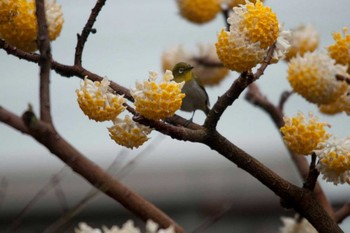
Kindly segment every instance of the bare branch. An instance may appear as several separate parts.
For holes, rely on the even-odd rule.
[[[88,20],[85,25],[80,35],[78,33],[77,36],[78,39],[77,44],[75,50],[75,59],[74,63],[77,67],[82,65],[82,56],[85,44],[91,32],[94,32],[93,27],[97,17],[99,14],[106,1],[107,0],[97,0],[97,1],[94,7],[91,11],[91,13]]]
[[[51,110],[50,105],[50,95],[49,86],[50,78],[51,62],[52,58],[51,54],[50,41],[48,36],[48,32],[45,11],[45,7],[44,0],[36,0],[36,14],[38,26],[38,31],[37,40],[40,53],[39,61],[40,71],[40,117],[42,121],[52,124]]]

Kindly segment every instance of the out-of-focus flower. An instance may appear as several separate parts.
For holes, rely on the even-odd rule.
[[[280,27],[278,23],[278,20],[274,12],[272,12],[271,8],[264,6],[263,3],[257,0],[255,4],[248,2],[244,5],[241,5],[233,8],[233,13],[227,20],[230,25],[229,31],[222,29],[218,36],[218,41],[216,44],[216,50],[219,58],[227,68],[239,72],[247,71],[263,61],[264,58],[269,47],[276,42],[280,34]],[[281,50],[282,46],[285,53],[286,48],[284,43],[280,43],[276,48]],[[278,58],[277,54],[281,55],[278,51],[276,54],[276,58]],[[279,40],[279,42],[284,42],[287,40]]]
[[[348,115],[350,115],[350,90],[348,89],[345,93],[333,102],[327,105],[320,105],[319,108],[320,111],[325,114],[333,115],[339,113],[344,112]]]
[[[333,182],[335,185],[340,184],[346,183],[350,184],[350,137],[344,139],[340,139],[332,138],[325,142],[319,144],[318,146],[320,149],[315,151],[315,152],[319,159],[319,163],[317,164],[317,168],[323,176],[323,179],[329,182]]]
[[[173,116],[176,111],[181,108],[182,103],[182,99],[186,96],[181,91],[181,90],[185,82],[177,83],[171,80],[174,78],[171,71],[167,70],[164,75],[160,83],[156,83],[155,81],[158,75],[156,72],[150,72],[149,79],[142,83],[136,82],[136,88],[131,89],[131,94],[135,100],[134,104],[138,113],[149,119],[155,120],[164,119]]]
[[[87,115],[90,119],[97,121],[103,121],[112,120],[116,118],[121,112],[125,110],[124,104],[125,100],[122,96],[113,94],[108,91],[109,85],[110,83],[107,78],[103,79],[102,82],[95,81],[94,82],[85,77],[84,81],[82,81],[80,89],[76,91],[78,98],[78,102],[80,107],[86,116]]]
[[[190,53],[181,45],[176,45],[165,50],[162,55],[162,68],[164,72],[167,70],[172,70],[175,65],[180,62],[184,62],[189,63],[192,58]]]
[[[283,223],[284,226],[278,231],[281,233],[318,233],[318,231],[310,224],[308,220],[304,218],[298,221],[296,218],[286,217],[282,217],[281,219]]]
[[[311,25],[300,25],[300,26],[296,28],[291,30],[290,48],[286,54],[286,60],[288,61],[292,58],[296,56],[298,54],[302,56],[303,55],[307,52],[312,52],[317,49],[317,48],[319,44],[319,35],[316,29]]]
[[[116,226],[112,226],[112,228],[102,227],[102,230],[98,229],[94,229],[89,226],[85,223],[80,223],[78,228],[75,229],[75,233],[141,233],[141,232],[138,228],[134,226],[133,220],[129,220],[120,228]],[[146,224],[146,233],[175,233],[175,229],[171,226],[166,229],[159,229],[159,225],[151,220],[148,220]]]
[[[217,14],[220,10],[220,1],[218,0],[177,0],[178,5],[180,10],[180,14],[185,18],[191,22],[201,24],[210,21],[215,18]]]
[[[147,136],[151,131],[152,130],[148,127],[133,121],[130,117],[131,116],[126,115],[124,119],[115,118],[112,123],[114,123],[112,127],[108,128],[110,136],[117,144],[124,146],[131,149],[136,148],[140,146],[149,139]]]
[[[296,117],[288,118],[290,117],[284,117],[285,125],[279,129],[283,135],[283,139],[289,149],[298,154],[307,155],[317,148],[318,143],[323,142],[329,138],[330,134],[325,131],[325,126],[330,126],[326,123],[318,121],[318,118],[314,117],[310,112],[309,119],[306,119],[304,115],[299,112]]]
[[[346,28],[343,28],[343,38],[340,32],[337,32],[333,34],[333,39],[334,37],[335,42],[334,44],[328,47],[328,52],[330,56],[331,57],[339,64],[346,65],[348,69],[347,71],[350,73],[350,34],[348,34],[348,28],[344,27]]]
[[[197,79],[203,85],[217,85],[228,75],[229,71],[226,67],[223,66],[216,53],[215,45],[211,44],[199,44],[198,47],[199,48],[197,53],[194,52],[192,56],[190,52],[186,51],[184,47],[180,45],[172,47],[164,51],[162,58],[162,65],[163,71],[170,70],[179,62],[184,62],[190,64],[194,67],[193,71]]]
[[[193,71],[195,75],[202,85],[217,85],[228,75],[229,71],[226,67],[219,65],[222,64],[217,55],[215,46],[212,44],[205,45],[201,44],[199,46],[199,54],[193,58],[194,67]],[[214,66],[209,65],[213,64]]]
[[[37,39],[37,23],[35,13],[35,4],[34,0],[18,0],[14,1],[8,0],[0,0],[0,37],[10,44],[22,50],[29,52],[34,52],[37,48],[36,37]],[[63,18],[63,14],[61,10],[61,6],[57,4],[55,0],[46,0],[45,3],[46,14],[49,37],[51,41],[56,39],[60,33],[64,21]]]
[[[302,96],[311,103],[320,104],[329,104],[335,101],[342,95],[344,94],[347,89],[347,84],[336,80],[336,75],[338,74],[346,77],[350,76],[346,72],[346,66],[335,64],[335,61],[326,54],[317,51],[311,53],[307,52],[302,56],[298,55],[290,60],[288,70],[288,79],[294,91]]]

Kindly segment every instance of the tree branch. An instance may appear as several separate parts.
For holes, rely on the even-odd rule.
[[[280,108],[273,105],[260,91],[257,85],[253,84],[255,85],[251,85],[246,95],[246,99],[252,104],[259,107],[267,113],[272,119],[278,130],[284,125],[283,114]],[[309,168],[306,158],[303,156],[295,154],[287,148],[289,152],[291,158],[297,168],[300,175],[303,180],[307,179]],[[314,189],[314,194],[330,216],[334,217],[333,214],[334,214],[333,209],[323,191],[319,183],[317,182]]]
[[[219,98],[210,111],[204,123],[204,127],[210,129],[215,129],[219,120],[224,112],[228,106],[232,105],[233,103],[240,95],[245,89],[247,87],[256,80],[260,78],[260,77],[269,64],[272,58],[273,52],[275,48],[275,43],[269,49],[267,53],[266,57],[261,65],[257,70],[257,71],[254,75],[250,73],[246,72],[241,73],[238,79],[236,79],[228,90]]]
[[[38,46],[40,53],[39,59],[40,73],[40,116],[41,120],[47,123],[52,124],[51,110],[50,105],[50,92],[49,88],[50,76],[51,62],[52,58],[51,53],[50,43],[49,39],[45,11],[45,7],[44,0],[36,0],[36,15],[38,27],[38,31],[37,40]]]
[[[91,13],[88,20],[85,25],[80,35],[78,33],[77,36],[78,39],[77,44],[75,50],[75,58],[74,63],[77,67],[82,65],[82,56],[85,44],[91,32],[93,32],[93,26],[96,20],[96,19],[100,12],[106,1],[107,0],[97,0],[97,1],[94,7],[91,11]]]
[[[312,157],[311,161],[308,175],[303,185],[303,188],[305,188],[311,191],[313,191],[315,187],[317,181],[318,175],[319,177],[319,172],[316,167],[316,159],[317,157],[315,153],[312,153],[311,157]]]
[[[102,169],[84,156],[60,136],[53,127],[53,126],[42,121],[37,121],[34,128],[29,124],[18,124],[21,122],[21,118],[3,108],[0,108],[0,121],[2,121],[17,129],[22,129],[22,132],[31,136],[48,149],[76,172],[86,179],[90,183],[95,187],[99,189],[104,188],[103,192],[120,203],[133,213],[145,221],[151,219],[157,222],[161,227],[166,228],[172,225],[175,227],[176,232],[183,232],[182,228],[178,225],[169,217],[151,203],[147,201],[108,174]],[[23,129],[24,126],[27,129]]]

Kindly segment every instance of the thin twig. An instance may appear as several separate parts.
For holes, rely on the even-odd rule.
[[[100,12],[106,1],[107,0],[97,0],[97,1],[94,7],[91,11],[91,13],[80,35],[78,33],[77,36],[78,39],[77,44],[75,50],[75,58],[74,63],[77,67],[82,65],[82,56],[85,44],[91,32],[93,32],[93,26],[96,20],[96,19]]]
[[[232,204],[230,205],[226,204],[223,206],[218,210],[210,216],[206,218],[203,222],[194,229],[191,233],[201,233],[211,226],[223,217],[227,212],[231,210],[233,205]]]
[[[315,187],[317,181],[318,175],[319,177],[319,172],[316,167],[316,159],[317,157],[315,153],[312,153],[311,157],[311,161],[309,169],[309,172],[307,177],[303,185],[303,188],[307,189],[311,191],[313,191]]]
[[[50,105],[50,93],[49,86],[50,78],[51,62],[52,58],[51,54],[50,41],[48,36],[48,32],[45,11],[45,7],[44,0],[36,0],[36,14],[38,26],[38,31],[37,40],[40,53],[39,63],[40,69],[40,119],[47,123],[52,124],[51,110]]]
[[[284,106],[286,102],[289,98],[294,92],[292,91],[284,91],[281,95],[278,106],[278,109],[282,112],[283,112]]]
[[[62,179],[64,175],[67,175],[67,168],[65,165],[60,171],[53,175],[50,180],[46,183],[22,209],[17,215],[7,231],[8,232],[16,232],[20,226],[22,222],[25,215],[34,207],[36,203],[44,197],[56,184],[54,180],[58,181]]]

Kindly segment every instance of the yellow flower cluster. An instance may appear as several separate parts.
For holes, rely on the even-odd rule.
[[[177,83],[171,80],[174,78],[171,71],[167,70],[164,75],[162,80],[159,84],[155,82],[158,75],[154,72],[150,72],[149,79],[141,83],[136,83],[136,89],[131,89],[131,93],[134,99],[134,104],[138,113],[149,119],[155,120],[164,119],[173,116],[176,111],[180,108],[182,104],[182,100],[186,95],[180,92],[185,82]]]
[[[285,125],[279,129],[282,132],[284,141],[290,150],[298,154],[307,155],[317,148],[318,143],[323,142],[331,136],[325,131],[325,126],[329,126],[327,123],[319,122],[317,118],[310,114],[307,121],[302,113],[298,113],[296,117],[289,118],[284,116]]]
[[[346,67],[341,65],[335,64],[335,61],[326,54],[318,52],[307,52],[302,56],[298,55],[290,60],[288,70],[288,79],[294,91],[302,96],[311,103],[320,104],[329,104],[335,101],[347,91],[347,84],[336,80],[336,75],[343,75],[347,78]]]
[[[80,89],[76,91],[78,98],[78,102],[80,107],[86,116],[87,115],[90,119],[97,121],[103,121],[112,120],[116,118],[126,108],[122,105],[125,103],[125,99],[121,96],[112,94],[108,90],[110,82],[106,79],[103,79],[102,82],[93,82],[86,77],[81,83]]]
[[[248,70],[254,67],[258,64],[263,60],[265,54],[265,50],[261,49],[257,43],[253,44],[245,43],[239,43],[244,42],[244,38],[239,38],[244,34],[238,34],[234,35],[222,29],[218,37],[218,42],[214,45],[216,45],[216,50],[219,58],[225,66],[229,69],[239,72],[243,72]],[[237,38],[236,40],[232,38]]]
[[[37,23],[35,13],[35,5],[34,0],[18,0],[14,1],[4,0],[0,0],[0,37],[10,44],[20,49],[31,53],[37,49],[37,45],[36,41],[37,35]],[[60,33],[64,21],[60,5],[59,5],[53,0],[46,0],[45,5],[47,22],[50,40],[55,40]]]
[[[326,142],[320,143],[319,146],[320,149],[315,152],[319,159],[319,162],[317,166],[318,169],[323,176],[323,180],[324,179],[329,182],[333,182],[336,185],[340,183],[346,183],[350,184],[350,138],[343,139],[331,139]]]
[[[180,11],[180,14],[185,18],[191,22],[201,24],[210,21],[215,18],[215,17],[220,10],[220,1],[218,0],[177,0]]]
[[[245,31],[246,36],[248,37],[251,42],[260,42],[260,47],[264,49],[270,46],[276,41],[279,34],[279,29],[278,20],[276,14],[272,12],[271,8],[264,6],[262,2],[258,1],[254,4],[246,4],[246,11],[243,15],[243,19],[240,24],[241,31]]]
[[[162,56],[162,65],[163,71],[172,70],[175,65],[180,62],[185,62],[190,64],[194,67],[193,71],[196,77],[202,85],[217,85],[229,74],[229,70],[225,66],[220,66],[221,62],[217,56],[215,46],[212,44],[204,45],[199,43],[199,53],[191,55],[191,53],[185,50],[183,46],[178,45],[165,50]],[[209,66],[203,63],[203,61],[210,64],[218,64],[218,66]]]
[[[124,119],[115,118],[113,121],[114,125],[112,127],[108,128],[110,137],[117,143],[130,149],[137,148],[140,146],[149,139],[147,136],[151,131],[151,129],[138,123],[133,121],[130,117],[131,116],[126,115]]]
[[[277,48],[274,55],[277,61],[279,58],[281,53],[284,54],[289,46],[288,41],[282,39],[278,40],[279,36],[288,36],[284,33],[280,33],[280,30],[277,18],[270,8],[263,5],[263,3],[257,0],[255,4],[248,2],[244,5],[233,8],[233,13],[227,20],[230,25],[229,31],[222,30],[218,36],[218,41],[216,44],[216,50],[219,58],[227,68],[239,72],[247,71],[263,61],[263,59],[266,55],[268,47],[277,42],[276,46]]]
[[[341,33],[337,32],[333,34],[333,39],[334,37],[335,42],[334,44],[328,47],[328,52],[331,57],[339,64],[346,65],[348,66],[348,70],[347,70],[350,74],[350,34],[348,34],[348,28],[344,28],[343,31],[344,37],[342,37]]]
[[[292,30],[291,43],[291,45],[285,57],[287,61],[294,57],[298,54],[303,55],[307,52],[312,52],[317,49],[317,48],[319,44],[319,35],[316,29],[311,25],[302,25]]]

